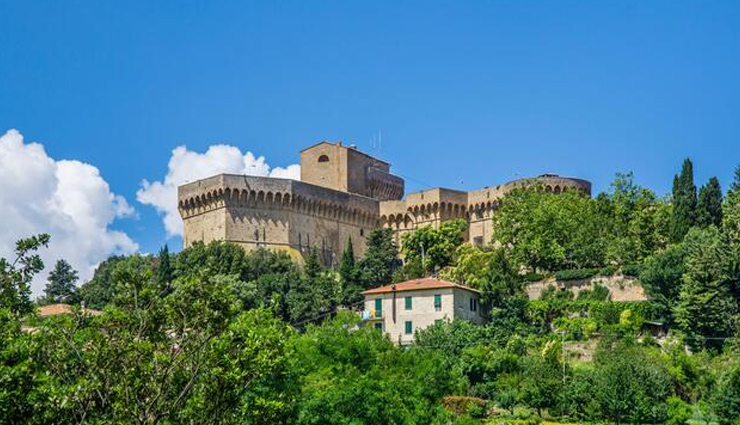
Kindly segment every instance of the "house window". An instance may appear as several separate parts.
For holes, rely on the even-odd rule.
[[[434,297],[434,305],[435,311],[441,311],[442,309],[442,303],[441,294],[435,294]]]
[[[469,300],[470,306],[470,310],[474,312],[477,311],[477,299],[475,298],[470,298]]]
[[[413,333],[413,326],[412,321],[405,321],[405,334],[407,334],[408,335]]]
[[[360,236],[363,237],[364,237],[364,229],[360,229]]]
[[[321,155],[320,157],[319,155],[318,161],[319,163],[328,162],[329,162],[329,157],[326,155]]]
[[[477,236],[473,238],[473,245],[478,246],[484,245],[483,244],[483,237],[481,236]]]
[[[382,316],[382,299],[379,298],[374,300],[375,308],[375,317],[377,318],[381,318]]]
[[[405,299],[405,310],[412,310],[412,308],[413,300],[411,296],[406,296]]]
[[[383,323],[381,322],[379,322],[374,324],[374,328],[379,331],[382,331],[383,329]]]

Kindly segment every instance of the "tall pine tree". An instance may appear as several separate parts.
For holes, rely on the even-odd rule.
[[[722,190],[719,182],[716,177],[712,177],[706,185],[702,186],[699,192],[696,214],[696,225],[700,227],[706,227],[712,225],[721,226],[722,220]]]
[[[731,259],[731,253],[723,236],[717,228],[710,227],[706,229],[693,228],[685,238],[686,256],[683,283],[674,312],[675,321],[681,329],[690,334],[698,337],[697,342],[706,345],[721,346],[722,341],[718,339],[705,339],[701,337],[714,338],[731,337],[736,330],[738,315],[738,303],[732,294],[732,279],[728,269]]]
[[[45,296],[42,302],[50,304],[57,303],[65,303],[72,304],[78,302],[76,283],[78,279],[78,274],[66,260],[61,259],[57,261],[53,269],[48,276],[48,282],[44,290]]]
[[[695,223],[696,217],[697,191],[693,177],[693,164],[688,157],[684,161],[680,175],[674,177],[673,190],[672,238],[674,242],[680,242]]]

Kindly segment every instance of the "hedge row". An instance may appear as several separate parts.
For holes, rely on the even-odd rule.
[[[659,307],[649,301],[627,302],[620,302],[585,300],[572,300],[554,299],[552,300],[533,300],[528,302],[527,309],[527,315],[532,322],[538,324],[548,324],[561,317],[586,317],[591,318],[601,323],[617,323],[623,310],[630,310],[640,315],[647,320],[654,320],[659,318],[661,314]]]
[[[564,281],[588,279],[597,275],[604,276],[612,276],[616,274],[620,271],[624,276],[633,277],[638,277],[641,270],[641,265],[624,265],[620,268],[616,266],[611,265],[601,268],[589,268],[579,269],[563,270],[555,272],[553,275],[558,281]],[[543,276],[545,275],[534,274],[530,274],[536,276]],[[526,281],[531,282],[531,280]]]

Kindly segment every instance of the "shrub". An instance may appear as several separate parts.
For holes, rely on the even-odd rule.
[[[672,396],[667,399],[667,412],[668,418],[665,423],[665,425],[686,425],[691,417],[693,412],[690,405],[685,402],[678,397]]]
[[[601,301],[605,301],[609,298],[610,292],[608,288],[598,283],[594,283],[593,289],[582,290],[578,294],[577,300],[586,300]]]
[[[487,425],[541,425],[541,420],[537,417],[530,417],[532,418],[524,419],[497,418],[492,419],[484,423]]]
[[[533,273],[528,273],[523,276],[522,275],[522,280],[527,283],[535,282],[543,280],[549,277],[545,274],[532,272]]]
[[[597,331],[598,325],[594,319],[577,317],[575,318],[566,318],[562,317],[554,320],[553,325],[558,331],[562,331],[566,333],[566,338],[569,340],[580,340],[584,338],[588,338],[591,334]]]
[[[629,277],[638,277],[640,273],[642,267],[640,265],[636,265],[632,264],[634,265],[626,265],[622,266],[621,270],[623,275]]]
[[[478,397],[462,396],[453,395],[444,397],[442,404],[447,410],[457,415],[469,414],[474,417],[481,417],[474,414],[480,414],[481,416],[485,413],[486,401]]]
[[[611,276],[615,275],[617,271],[617,267],[612,265],[611,265],[603,267],[599,270],[599,274],[602,276]]]
[[[596,275],[599,271],[598,269],[592,269],[582,269],[564,270],[558,271],[554,273],[554,277],[559,281],[565,281],[587,279],[592,277]]]

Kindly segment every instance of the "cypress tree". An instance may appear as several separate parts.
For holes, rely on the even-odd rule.
[[[158,273],[158,280],[161,285],[166,286],[172,281],[173,273],[168,247],[166,243],[165,246],[160,250],[159,255],[159,266],[157,271]]]
[[[684,161],[680,175],[674,177],[673,190],[672,238],[674,242],[680,242],[695,223],[696,217],[697,192],[693,177],[693,164],[688,157]]]
[[[342,256],[339,267],[339,273],[343,283],[345,287],[355,282],[356,270],[355,261],[353,247],[351,237],[348,240],[347,244]]]
[[[343,253],[339,267],[339,273],[342,284],[342,303],[347,306],[352,306],[362,300],[360,293],[363,289],[359,283],[358,274],[358,270],[355,262],[353,246],[351,238],[349,238],[345,249]]]
[[[706,185],[702,186],[699,192],[696,214],[696,225],[702,227],[706,227],[710,225],[720,226],[722,222],[722,192],[720,184],[716,177],[712,177]]]
[[[304,267],[304,272],[309,279],[315,279],[320,275],[323,270],[323,268],[320,262],[318,254],[316,249],[312,249],[309,255],[306,259]]]

